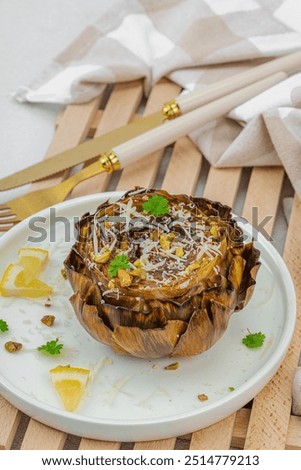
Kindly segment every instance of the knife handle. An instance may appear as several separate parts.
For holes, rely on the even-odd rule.
[[[291,73],[301,69],[301,51],[293,53],[270,61],[229,77],[213,84],[191,92],[180,95],[176,99],[164,104],[162,111],[165,119],[172,119],[188,112],[235,91],[276,73],[280,72]]]
[[[283,80],[286,76],[285,72],[280,72],[221,98],[181,116],[175,120],[167,121],[163,124],[119,145],[112,149],[116,159],[119,160],[121,167],[126,166],[174,142],[181,137],[186,135],[207,123],[228,113],[235,107],[241,104],[279,82]],[[108,154],[104,154],[104,160]]]

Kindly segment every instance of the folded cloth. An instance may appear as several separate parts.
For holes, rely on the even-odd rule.
[[[117,0],[113,7],[108,6],[106,13],[83,31],[52,63],[32,87],[21,86],[14,95],[18,101],[61,103],[78,103],[88,101],[102,92],[107,84],[144,78],[145,95],[161,77],[167,77],[180,85],[187,91],[202,87],[281,55],[301,49],[301,0],[162,0],[158,2],[154,0]],[[283,165],[287,172],[297,193],[301,198],[301,99],[300,72],[232,111],[228,116],[217,120],[192,133],[191,137],[211,164],[218,167],[236,166]]]

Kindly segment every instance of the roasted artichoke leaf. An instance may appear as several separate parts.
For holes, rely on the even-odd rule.
[[[70,301],[73,307],[75,312],[78,319],[81,324],[90,335],[96,340],[108,345],[112,345],[111,344],[112,331],[105,324],[98,314],[98,308],[93,305],[89,305],[81,298],[80,293],[76,293],[71,296]]]
[[[147,330],[143,330],[137,327],[128,328],[120,326],[116,327],[112,336],[112,342],[117,344],[133,356],[148,359],[153,359],[170,355],[174,349],[180,337],[186,329],[187,325],[186,323],[179,320],[173,320],[168,322],[164,328],[156,328]]]
[[[198,310],[193,313],[185,333],[181,336],[171,355],[174,356],[189,356],[201,353],[210,348],[224,333],[227,327],[230,317],[233,312],[231,309],[213,300],[212,300],[209,307]]]

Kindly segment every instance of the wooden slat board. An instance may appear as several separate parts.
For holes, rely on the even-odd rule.
[[[171,192],[197,193],[233,207],[238,201],[238,195],[244,201],[241,215],[252,221],[255,215],[249,209],[256,207],[259,225],[266,216],[270,216],[263,228],[268,235],[272,235],[279,214],[282,186],[285,175],[282,168],[253,168],[248,182],[242,188],[243,170],[239,168],[217,169],[208,166],[200,152],[187,136],[180,139],[167,151],[158,151],[143,160],[113,175],[101,174],[79,185],[72,193],[72,197],[108,190],[126,190],[136,186],[150,187],[159,186]],[[151,449],[176,449],[181,448],[192,449],[301,449],[301,417],[291,416],[291,385],[301,348],[301,321],[300,317],[301,287],[301,205],[296,196],[288,228],[284,253],[284,257],[295,283],[299,312],[295,334],[289,351],[280,369],[271,381],[254,399],[248,408],[244,408],[218,423],[185,436],[157,441],[132,443],[130,447],[136,450]],[[68,106],[59,116],[53,139],[46,154],[45,158],[79,143],[92,136],[100,135],[135,119],[139,119],[138,113],[148,114],[158,110],[162,104],[177,95],[180,90],[178,86],[163,79],[152,91],[146,103],[142,99],[143,90],[142,81],[119,84],[107,90],[108,98],[105,107],[99,108],[100,98],[84,105]],[[109,449],[117,451],[125,445],[120,442],[108,442],[70,436],[27,418],[0,396],[0,449],[18,448],[23,449],[66,449],[70,447],[85,450]],[[68,171],[32,186],[35,188],[55,184],[67,177]]]

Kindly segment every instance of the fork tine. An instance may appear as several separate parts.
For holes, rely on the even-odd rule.
[[[8,231],[13,228],[15,224],[11,224],[11,225],[8,224],[4,225],[4,224],[2,225],[1,223],[0,228],[0,234],[3,233],[7,232]]]
[[[11,213],[11,212],[10,208],[6,207],[4,207],[0,206],[0,217],[8,215],[12,214]]]
[[[20,222],[19,220],[15,219],[16,220],[6,221],[1,221],[0,219],[0,233],[5,232],[6,232],[12,228]]]
[[[0,226],[0,234],[6,233],[8,231],[13,227],[11,226]]]
[[[3,223],[13,221],[16,219],[17,219],[17,215],[11,211],[9,210],[10,211],[2,212],[0,210],[0,224],[1,222]]]
[[[18,223],[19,221],[16,215],[17,214],[14,214],[10,211],[3,214],[4,213],[0,211],[0,234],[1,232],[5,232],[7,231]]]
[[[0,218],[0,226],[9,225],[14,225],[20,221],[16,219],[16,217],[13,218],[8,219],[4,219]]]

